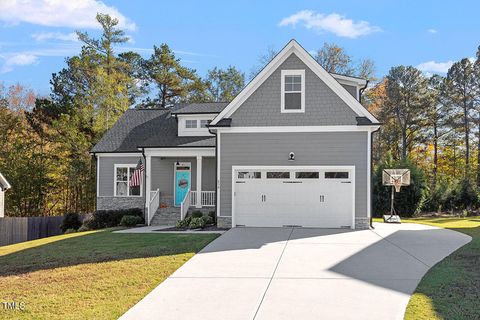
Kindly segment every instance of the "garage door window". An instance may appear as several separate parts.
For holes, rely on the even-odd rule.
[[[238,172],[237,177],[239,179],[260,179],[261,177],[261,172],[247,171],[240,171],[242,172]]]
[[[290,177],[290,172],[267,172],[267,179],[289,179]]]
[[[295,178],[298,179],[319,179],[319,172],[296,172],[295,174]]]
[[[325,172],[325,179],[348,179],[349,177],[349,173],[347,172]]]

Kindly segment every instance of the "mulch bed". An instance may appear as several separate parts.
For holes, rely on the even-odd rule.
[[[198,232],[209,231],[225,231],[229,229],[223,228],[218,228],[218,227],[214,225],[210,225],[203,228],[194,229],[184,228],[171,227],[157,230],[153,230],[156,231],[194,231]]]

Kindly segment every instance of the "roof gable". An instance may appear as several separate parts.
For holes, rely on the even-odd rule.
[[[331,75],[313,59],[310,54],[294,40],[291,40],[259,73],[235,98],[210,124],[215,125],[222,119],[231,117],[234,112],[239,108],[293,53],[313,72],[358,116],[367,118],[374,123],[378,123],[378,120],[371,114]]]

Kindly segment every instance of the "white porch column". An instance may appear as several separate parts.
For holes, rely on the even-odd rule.
[[[148,212],[151,197],[150,192],[151,194],[151,156],[147,154],[146,158],[146,162],[145,167],[146,165],[145,176],[145,196],[146,202],[145,200],[146,206],[146,212]]]
[[[202,206],[202,200],[201,196],[202,188],[202,156],[197,156],[196,159],[196,168],[197,166],[196,175],[196,183],[197,199],[196,208],[201,208]]]

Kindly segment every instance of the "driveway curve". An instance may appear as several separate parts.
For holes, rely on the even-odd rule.
[[[472,240],[469,236],[454,231],[424,225],[408,224],[374,224],[375,229],[361,231],[329,229],[293,228],[234,228],[225,233],[202,250],[121,317],[121,319],[260,319],[402,319],[409,299],[419,282],[428,269],[448,255]]]

